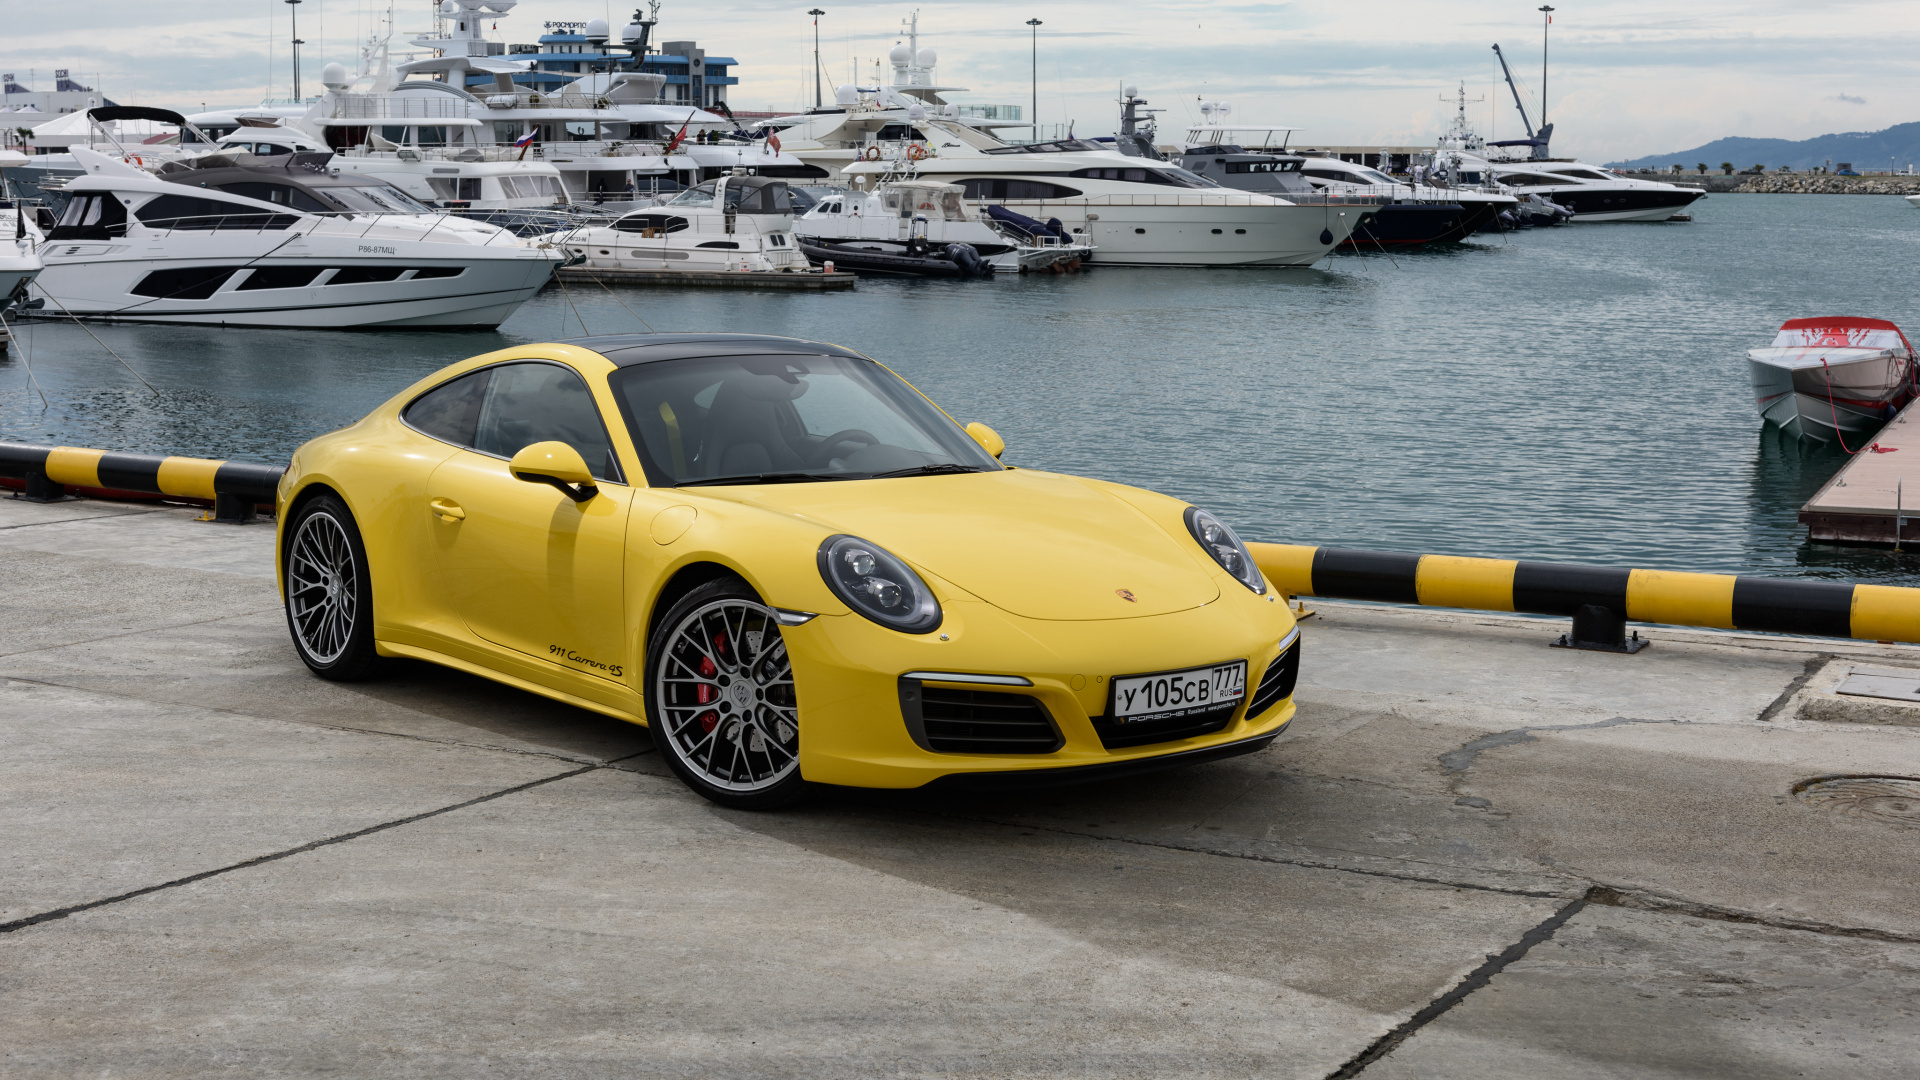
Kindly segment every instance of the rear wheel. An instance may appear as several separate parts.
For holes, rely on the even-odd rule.
[[[654,741],[674,772],[698,793],[719,804],[740,809],[768,809],[794,802],[807,788],[798,768],[799,725],[794,677],[775,613],[742,581],[728,577],[699,586],[671,607],[649,644],[646,686],[648,717]]]
[[[285,603],[290,633],[302,660],[317,675],[335,681],[361,681],[374,675],[378,659],[374,645],[371,591],[367,557],[353,515],[339,498],[326,493],[301,505],[288,529],[284,559]]]

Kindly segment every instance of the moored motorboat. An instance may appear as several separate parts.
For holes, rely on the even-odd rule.
[[[1874,431],[1914,397],[1916,376],[1914,351],[1896,324],[1880,319],[1853,317],[1821,317],[1788,320],[1781,326],[1771,346],[1747,351],[1756,404],[1764,420],[1793,436],[1825,442]]]
[[[565,251],[577,264],[593,270],[803,272],[810,268],[794,237],[790,192],[785,180],[730,174],[688,189],[662,205],[629,212],[606,225],[571,228],[522,241],[529,247],[549,247]]]
[[[970,277],[1044,269],[1089,257],[1093,246],[1035,220],[991,206],[984,216],[968,205],[963,186],[926,181],[882,181],[869,192],[860,188],[837,190],[818,199],[793,225],[810,258],[858,272],[941,277]]]

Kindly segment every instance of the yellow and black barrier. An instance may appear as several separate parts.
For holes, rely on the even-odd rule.
[[[1322,547],[1253,543],[1248,545],[1261,569],[1281,592],[1291,595],[1574,617],[1573,631],[1558,643],[1573,647],[1632,652],[1645,642],[1625,634],[1626,621],[1830,637],[1920,643],[1920,589],[1875,585],[1432,555],[1399,554]]]
[[[256,504],[274,504],[283,467],[194,458],[121,453],[70,447],[54,447],[0,442],[0,476],[23,481],[23,497],[35,501],[50,501],[65,497],[71,488],[85,494],[110,497],[124,494],[157,495],[213,503],[216,521],[241,522],[253,519]]]

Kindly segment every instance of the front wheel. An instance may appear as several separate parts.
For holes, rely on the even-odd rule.
[[[301,659],[317,676],[336,681],[361,681],[374,675],[378,660],[374,643],[372,598],[367,556],[353,515],[338,497],[326,493],[301,505],[288,529],[284,560],[285,605],[290,632]]]
[[[646,704],[654,742],[677,775],[698,793],[717,804],[740,809],[769,809],[795,802],[807,788],[798,768],[799,721],[793,672],[776,616],[743,581],[728,577],[699,586],[678,601],[661,621],[648,648]]]

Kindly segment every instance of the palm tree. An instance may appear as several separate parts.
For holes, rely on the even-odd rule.
[[[1725,175],[1732,175],[1734,171],[1734,165],[1730,162],[1723,162],[1720,166]]]
[[[1708,167],[1706,163],[1697,163],[1698,174],[1704,176],[1708,171]]]

